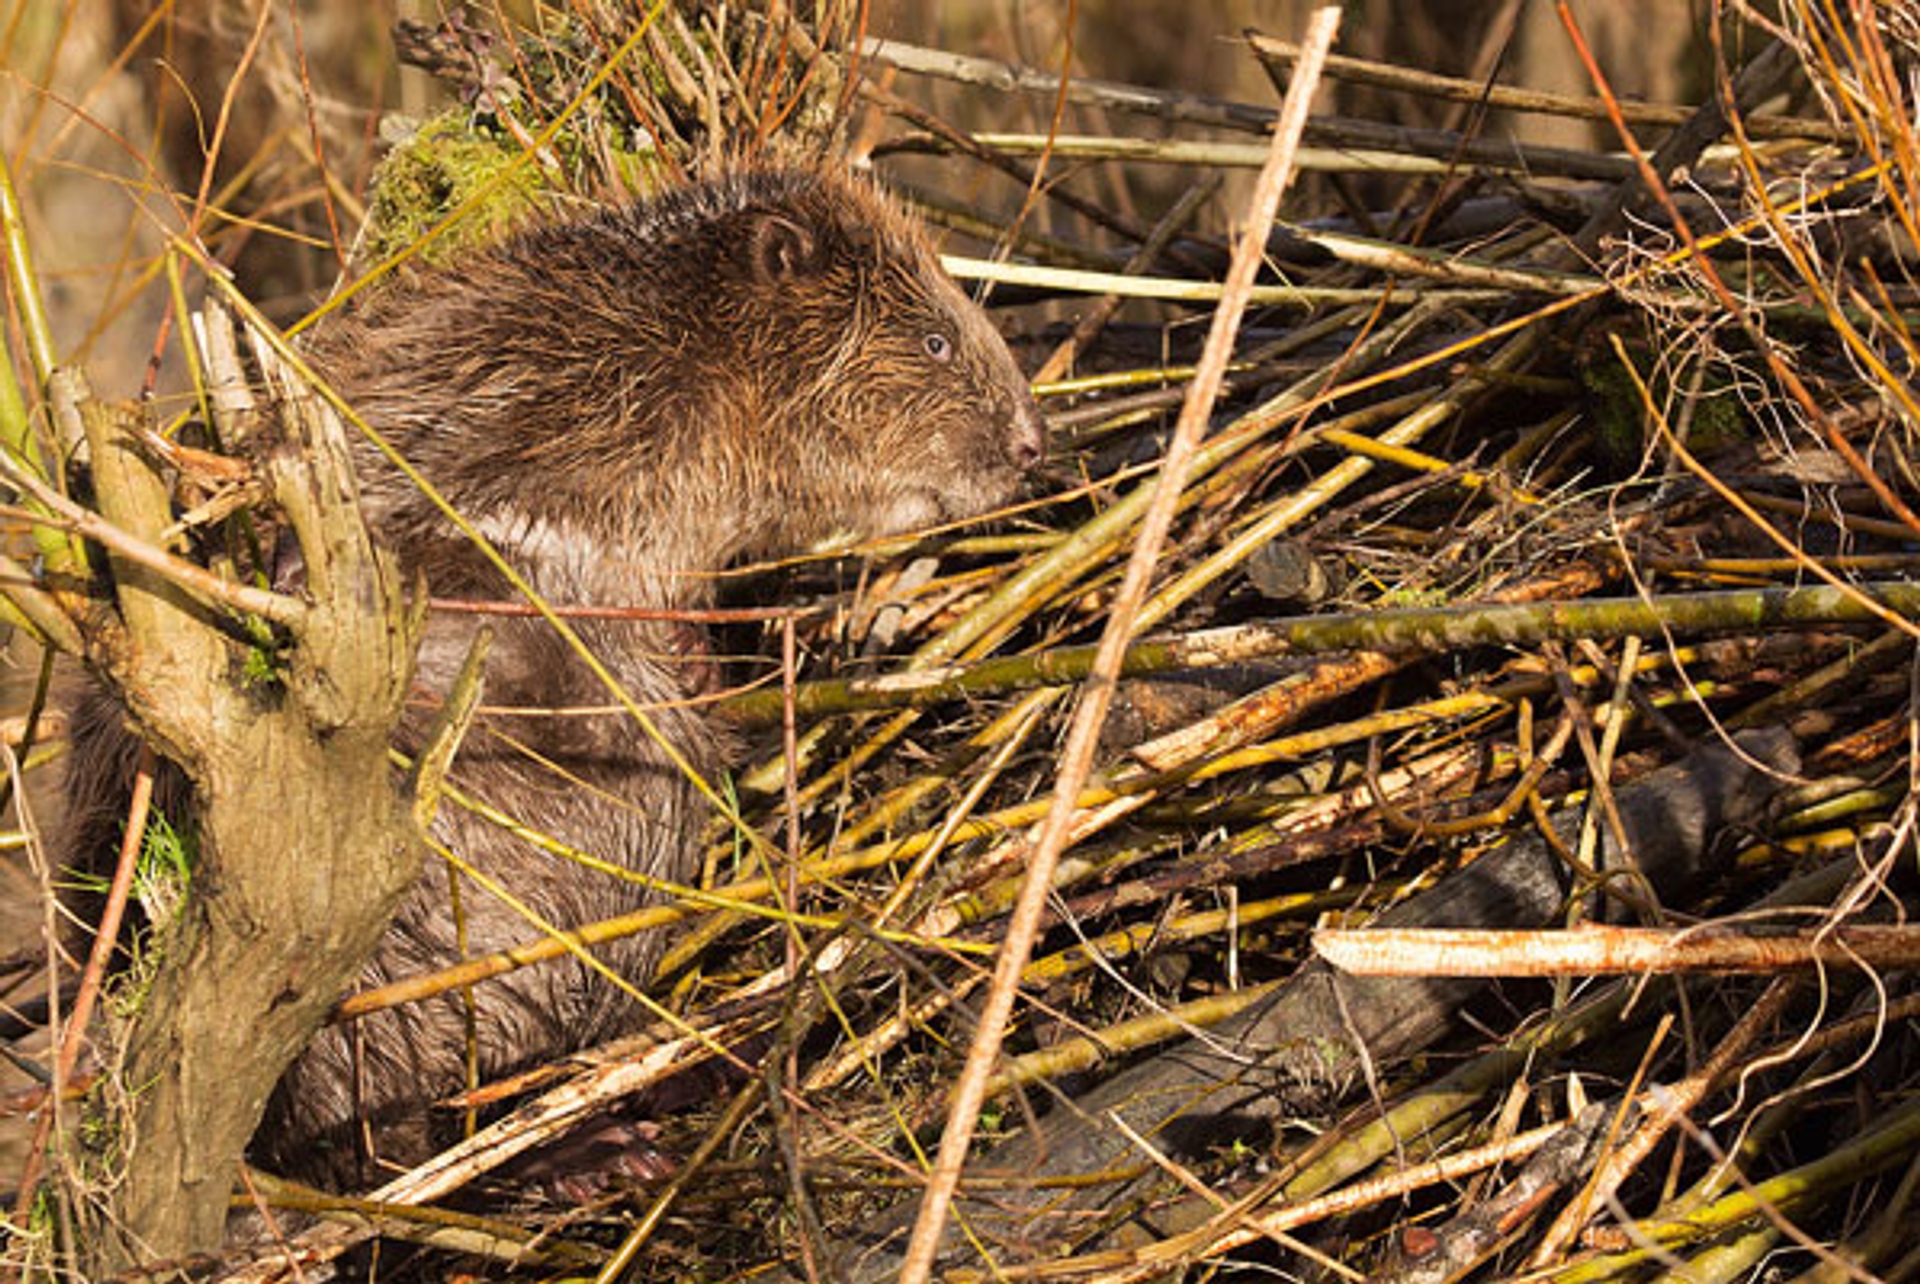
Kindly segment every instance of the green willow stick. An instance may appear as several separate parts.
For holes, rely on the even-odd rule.
[[[5,157],[0,155],[0,240],[4,240],[5,278],[11,286],[13,316],[26,347],[32,387],[46,393],[55,368],[56,355],[38,275],[34,267],[23,214]],[[59,470],[45,467],[20,377],[5,344],[0,344],[0,448],[32,475],[59,487]],[[30,532],[36,551],[49,571],[86,573],[86,559],[81,543],[68,532],[51,525],[35,524]],[[32,511],[45,515],[44,507],[27,498],[24,503]]]
[[[1287,655],[1349,650],[1438,651],[1478,645],[1533,645],[1544,641],[1678,635],[1874,622],[1877,617],[1838,589],[1824,586],[1700,592],[1649,597],[1583,599],[1565,602],[1399,609],[1302,617],[1202,631],[1180,637],[1135,643],[1126,652],[1122,676],[1220,666]],[[1078,683],[1091,671],[1094,646],[1062,647],[1046,653],[923,669],[869,679],[819,681],[800,685],[793,694],[798,714],[819,716],[934,703],[945,700]],[[732,717],[752,725],[779,718],[783,693],[767,690],[744,693],[721,703]],[[1920,584],[1889,582],[1861,585],[1859,591],[1909,619],[1920,617]]]
[[[1654,1256],[1657,1250],[1697,1242],[1743,1222],[1807,1208],[1821,1200],[1831,1200],[1876,1173],[1910,1158],[1920,1140],[1920,1103],[1911,1102],[1885,1116],[1879,1123],[1816,1159],[1743,1188],[1679,1217],[1652,1219],[1631,1224],[1627,1229],[1634,1240],[1645,1245],[1619,1253],[1589,1258],[1543,1276],[1551,1284],[1585,1284],[1623,1277],[1623,1273]]]

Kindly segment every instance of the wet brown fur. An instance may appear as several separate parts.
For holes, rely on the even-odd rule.
[[[657,198],[533,228],[442,271],[415,274],[372,292],[321,328],[307,349],[318,370],[553,603],[693,607],[711,601],[713,572],[740,558],[790,552],[834,535],[877,536],[976,514],[1008,499],[1043,450],[1039,416],[1010,354],[983,314],[953,286],[912,221],[864,184],[831,171],[741,170]],[[493,713],[481,716],[455,764],[454,782],[540,831],[624,867],[675,881],[690,877],[706,806],[652,740],[625,715],[546,717]],[[277,1088],[255,1147],[271,1165],[334,1185],[360,1185],[376,1174],[357,1138],[369,1120],[382,1158],[415,1163],[430,1151],[424,1104],[462,1086],[465,1013],[453,994],[323,1030]],[[571,960],[519,971],[475,989],[480,1078],[494,1078],[631,1029],[643,1015],[631,1000]],[[566,863],[453,806],[442,805],[433,835],[511,889],[547,921],[567,927],[633,910],[649,898],[629,883]],[[575,627],[636,700],[657,705],[660,730],[710,779],[725,761],[724,732],[695,707],[672,707],[699,684],[683,660],[686,626],[581,620]],[[398,471],[368,446],[360,468],[367,519],[438,596],[510,599],[506,582]],[[608,706],[609,694],[548,626],[538,620],[498,620],[483,702],[491,708]],[[74,853],[108,860],[127,753],[117,708],[96,696],[75,709]],[[447,966],[458,958],[444,863],[432,859],[362,976],[368,986]],[[435,615],[418,658],[417,688],[444,694],[477,626],[471,616]],[[485,954],[536,935],[516,912],[466,886],[467,952]],[[598,958],[635,982],[645,981],[659,946],[645,935],[598,947]],[[413,747],[431,711],[423,708],[402,727],[402,747]]]

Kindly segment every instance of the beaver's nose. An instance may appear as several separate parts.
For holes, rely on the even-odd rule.
[[[1036,403],[1030,396],[1015,407],[1007,442],[1007,453],[1012,463],[1021,471],[1031,471],[1043,461],[1046,455],[1046,423]]]

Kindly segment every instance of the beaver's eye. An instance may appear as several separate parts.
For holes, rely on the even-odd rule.
[[[943,334],[935,332],[926,335],[923,340],[923,346],[927,354],[936,362],[945,363],[951,359],[953,351],[952,342]]]

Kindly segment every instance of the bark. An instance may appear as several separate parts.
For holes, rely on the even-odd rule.
[[[96,671],[117,688],[140,734],[185,771],[194,788],[199,851],[188,903],[160,941],[157,973],[127,1035],[124,1107],[109,1134],[121,1180],[111,1194],[110,1233],[93,1244],[96,1271],[218,1247],[240,1159],[274,1085],[376,944],[399,899],[421,868],[422,851],[406,800],[387,761],[388,740],[409,684],[421,620],[390,558],[371,543],[359,516],[357,490],[339,420],[272,361],[264,358],[277,391],[270,445],[254,451],[257,470],[302,548],[309,601],[295,628],[282,686],[268,694],[241,682],[243,650],[231,618],[162,575],[113,555],[117,616],[92,627],[88,655]],[[172,519],[167,482],[138,445],[138,412],[81,400],[101,515],[153,545]],[[244,436],[249,407],[222,426]]]

